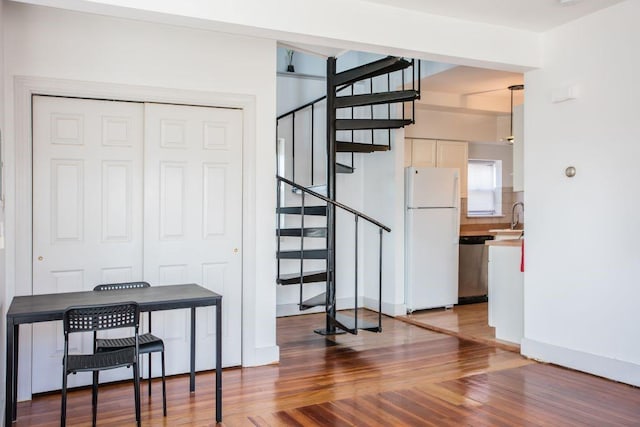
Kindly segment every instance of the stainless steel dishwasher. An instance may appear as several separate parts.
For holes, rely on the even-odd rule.
[[[488,277],[488,249],[485,243],[488,240],[493,240],[493,236],[487,235],[482,236],[461,236],[459,240],[459,279],[458,304],[467,304],[487,301]]]

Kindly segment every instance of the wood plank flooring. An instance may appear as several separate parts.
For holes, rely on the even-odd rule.
[[[500,340],[495,337],[495,328],[488,326],[488,303],[478,303],[474,304],[455,306],[450,309],[439,309],[416,311],[405,316],[397,316],[398,319],[409,323],[435,331],[444,333],[481,343],[520,353],[520,346],[514,343]]]
[[[223,426],[515,426],[640,425],[640,390],[600,378],[528,360],[513,352],[421,328],[390,318],[384,318],[382,334],[363,332],[357,336],[343,335],[328,338],[313,334],[313,329],[324,324],[321,313],[278,319],[278,343],[282,352],[279,365],[225,370],[223,374],[224,401]],[[181,376],[168,379],[168,417],[162,417],[160,381],[154,381],[153,397],[149,399],[145,384],[142,389],[142,425],[163,426],[214,425],[214,372],[197,375],[197,391],[193,394],[188,393],[188,377]],[[116,385],[102,385],[99,396],[98,426],[135,425],[132,388],[129,382]],[[52,394],[19,404],[17,426],[58,426],[60,394]],[[69,393],[68,425],[91,425],[91,390],[79,390]]]

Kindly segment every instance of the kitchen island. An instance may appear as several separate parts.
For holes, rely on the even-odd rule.
[[[489,325],[495,327],[496,338],[502,340],[520,344],[523,334],[523,300],[524,296],[523,289],[524,282],[521,267],[522,247],[523,241],[519,239],[510,239],[506,240],[497,240],[485,242],[489,249],[488,274],[488,298],[489,302],[488,315]]]

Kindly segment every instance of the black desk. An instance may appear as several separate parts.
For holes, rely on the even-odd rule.
[[[68,306],[103,304],[134,301],[140,305],[141,311],[155,311],[191,308],[190,391],[195,392],[195,307],[216,306],[216,421],[220,422],[222,418],[222,373],[221,356],[222,318],[221,314],[222,296],[195,284],[186,284],[100,292],[91,291],[14,297],[6,316],[7,326],[6,393],[5,426],[10,424],[17,418],[17,386],[19,325],[47,321],[62,320],[64,311]]]

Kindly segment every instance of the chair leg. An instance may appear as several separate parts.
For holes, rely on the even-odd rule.
[[[148,353],[147,358],[148,356],[148,396],[151,397],[152,391],[152,357],[152,353]]]
[[[99,371],[95,371],[93,372],[92,395],[92,425],[95,427],[97,419],[97,407],[98,387],[99,375]]]
[[[167,416],[166,393],[165,372],[165,358],[164,349],[161,353],[162,377],[162,383],[163,405],[163,412],[165,417]]]
[[[67,393],[67,373],[63,369],[62,388],[61,413],[61,418],[60,423],[61,427],[66,427],[66,415]],[[10,421],[5,420],[5,423],[10,423]]]
[[[133,366],[134,386],[134,393],[135,407],[137,427],[141,427],[140,404],[140,380],[138,364],[136,362]]]

